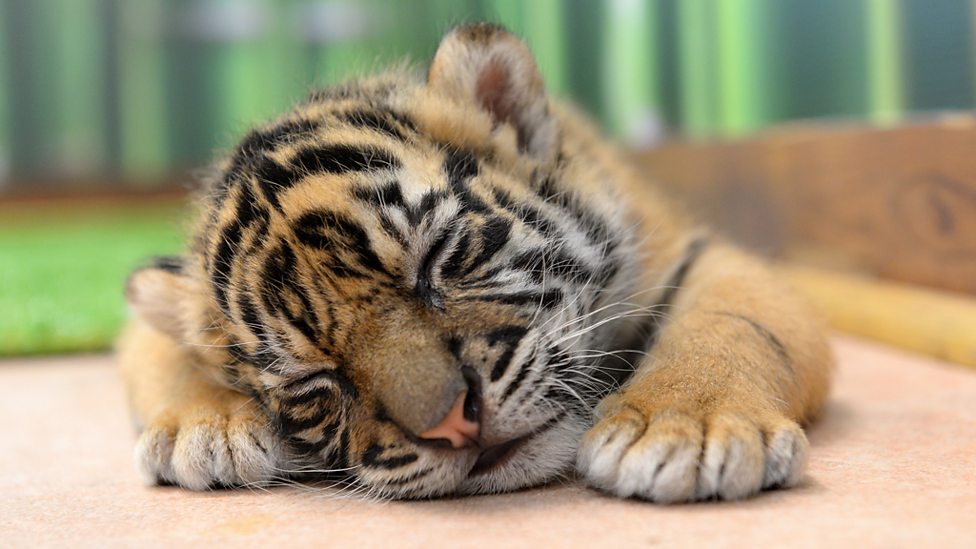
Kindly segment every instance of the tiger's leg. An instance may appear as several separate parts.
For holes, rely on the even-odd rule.
[[[119,340],[119,361],[135,418],[141,431],[135,450],[135,459],[138,470],[148,484],[171,483],[195,490],[201,490],[217,486],[237,486],[265,482],[278,475],[283,460],[280,444],[273,435],[266,417],[251,398],[212,381],[171,338],[136,318]]]
[[[711,498],[734,499],[748,496],[762,489],[795,484],[802,475],[809,444],[799,424],[811,418],[826,397],[831,357],[823,332],[807,310],[757,261],[729,247],[713,245],[687,260],[686,272],[667,310],[668,318],[649,353],[632,378],[619,392],[605,399],[597,409],[597,424],[583,437],[578,456],[578,467],[590,484],[622,497],[634,496],[660,502],[676,502]]]

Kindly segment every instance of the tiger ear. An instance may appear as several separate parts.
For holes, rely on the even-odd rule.
[[[498,124],[510,124],[515,129],[520,149],[543,161],[550,160],[555,156],[557,141],[557,123],[549,113],[548,100],[541,74],[529,49],[521,40],[498,25],[481,23],[456,27],[441,40],[428,73],[428,86],[450,96],[473,102],[489,113]]]
[[[184,259],[179,257],[156,257],[149,265],[135,270],[128,278],[125,289],[126,300],[134,314],[158,330],[177,339],[182,339],[186,323],[182,317],[183,305],[193,295],[191,279],[184,272]]]

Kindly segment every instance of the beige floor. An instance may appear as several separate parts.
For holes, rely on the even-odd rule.
[[[841,365],[834,395],[821,421],[810,430],[813,449],[807,480],[797,489],[769,493],[748,501],[665,507],[604,497],[577,485],[563,485],[498,496],[424,502],[370,503],[311,488],[280,488],[269,491],[225,491],[197,494],[170,488],[141,487],[129,461],[132,437],[119,384],[108,356],[0,362],[0,430],[0,546],[155,546],[231,544],[235,545],[427,547],[670,546],[796,546],[819,547],[976,546],[976,372],[926,360],[854,340],[836,338]]]

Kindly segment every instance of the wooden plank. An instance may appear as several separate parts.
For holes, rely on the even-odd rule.
[[[826,315],[832,327],[847,333],[868,338],[901,348],[976,368],[976,298],[926,289],[916,286],[886,282],[819,269],[804,268],[793,266],[779,266],[780,270],[792,284]]]
[[[801,125],[765,133],[752,139],[723,143],[691,144],[674,143],[642,154],[642,161],[648,172],[690,205],[700,217],[747,246],[773,255],[823,266],[843,266],[897,280],[976,294],[976,153],[976,116],[958,115],[885,129],[837,125]]]

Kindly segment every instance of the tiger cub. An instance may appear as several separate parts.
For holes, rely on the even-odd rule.
[[[251,132],[218,166],[205,191],[189,252],[133,272],[125,290],[134,317],[119,341],[120,364],[141,433],[135,451],[137,467],[148,483],[174,484],[194,490],[266,483],[275,479],[328,472],[373,493],[394,499],[499,492],[543,483],[575,471],[587,484],[613,495],[662,502],[744,498],[765,489],[795,485],[802,475],[809,445],[801,427],[826,398],[831,356],[822,330],[805,307],[758,261],[691,224],[644,179],[627,157],[568,107],[548,98],[534,60],[523,42],[496,25],[459,26],[444,37],[423,81],[405,68],[320,91],[274,122]]]

